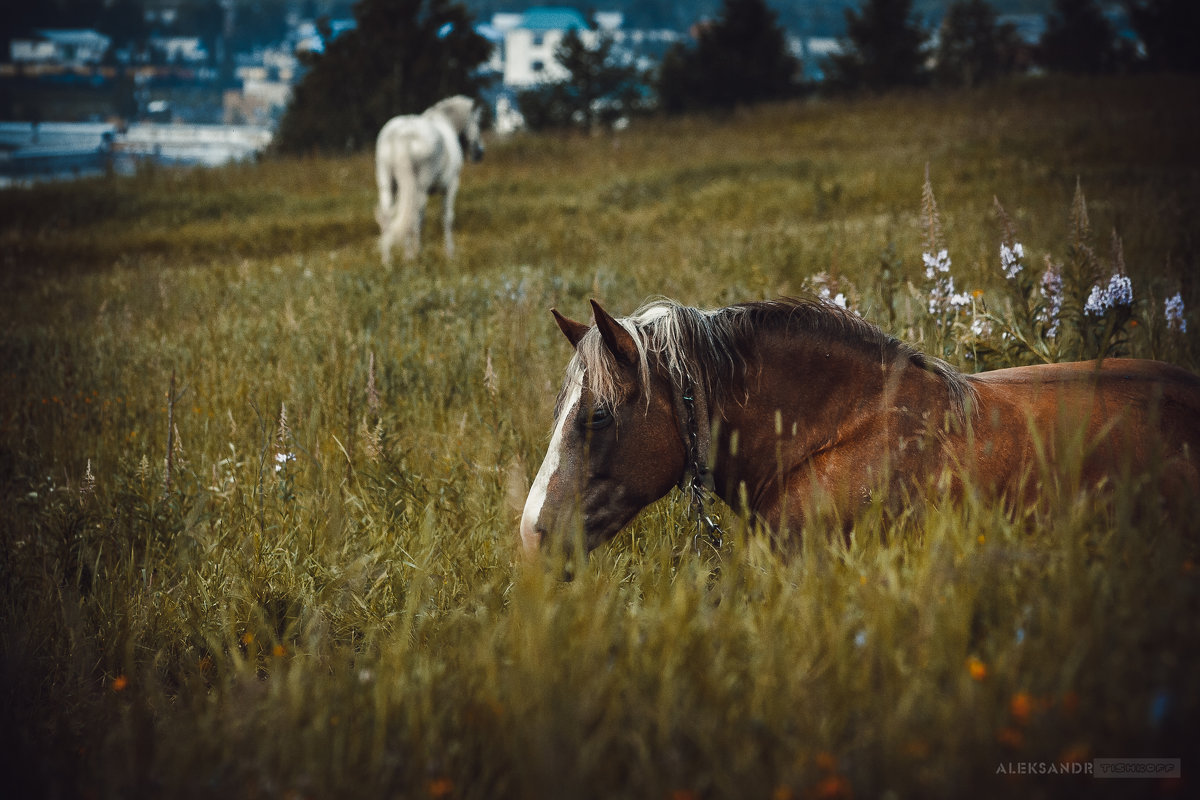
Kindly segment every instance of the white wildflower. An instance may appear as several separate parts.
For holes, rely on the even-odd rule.
[[[277,473],[281,471],[291,462],[295,460],[295,455],[289,452],[278,452],[275,456],[276,465],[274,469]]]
[[[970,328],[973,335],[977,337],[984,337],[989,336],[992,332],[992,327],[990,321],[984,316],[980,315],[976,315],[973,320]]]
[[[1164,305],[1164,314],[1168,331],[1182,334],[1187,332],[1187,322],[1184,316],[1185,308],[1181,292],[1177,292],[1174,296],[1166,299]]]
[[[96,479],[92,470],[90,457],[87,461],[85,473],[83,477],[80,489],[81,498],[89,496],[95,492],[96,483]]]
[[[938,273],[949,273],[951,266],[951,262],[947,250],[943,248],[935,255],[928,253],[922,255],[923,262],[926,267],[926,278],[930,280],[934,280]]]
[[[1093,286],[1086,302],[1084,311],[1087,315],[1101,316],[1111,308],[1121,306],[1132,307],[1133,297],[1131,280],[1126,276],[1115,272],[1110,278],[1107,286],[1102,287],[1098,284]]]
[[[844,292],[838,292],[835,296],[829,287],[825,286],[820,288],[818,293],[820,298],[825,301],[838,306],[844,309],[848,309],[848,302]]]
[[[1011,248],[1006,244],[1001,244],[1000,255],[1001,263],[1006,279],[1012,280],[1022,271],[1023,267],[1021,260],[1024,256],[1024,252],[1022,244],[1018,242],[1013,244]]]

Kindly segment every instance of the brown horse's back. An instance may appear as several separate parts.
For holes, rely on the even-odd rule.
[[[1125,473],[1160,469],[1168,493],[1200,490],[1200,377],[1163,362],[1131,359],[1107,359],[1102,362],[1084,362],[1011,368],[971,376],[977,395],[975,422],[977,467],[982,476],[998,487],[1013,488],[1043,459],[1054,467],[1072,445],[1083,447],[1082,478],[1090,484]]]

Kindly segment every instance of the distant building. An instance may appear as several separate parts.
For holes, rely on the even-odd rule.
[[[72,66],[97,65],[102,61],[111,44],[111,38],[92,29],[38,29],[29,37],[14,38],[10,43],[10,57],[13,63]]]
[[[242,90],[227,90],[223,96],[223,123],[228,124],[273,127],[285,109],[291,97],[291,84],[280,81],[260,80],[249,78],[243,80]]]
[[[555,50],[569,31],[576,31],[587,44],[596,38],[596,33],[590,29],[586,18],[577,9],[562,7],[534,7],[521,14],[496,14],[491,25],[503,35],[503,83],[512,87],[527,87],[540,83],[561,80],[570,76],[555,59]]]
[[[294,50],[298,52],[311,52],[320,53],[324,51],[325,42],[321,35],[316,23],[311,21],[304,21],[299,23],[293,32],[294,44]],[[329,41],[332,41],[347,31],[354,29],[357,25],[357,20],[353,18],[329,20]]]
[[[168,64],[193,65],[206,63],[208,59],[208,53],[199,37],[151,36],[147,42],[150,49],[158,52],[163,60]]]

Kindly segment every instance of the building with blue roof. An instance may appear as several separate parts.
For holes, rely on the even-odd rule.
[[[569,76],[555,58],[555,50],[568,31],[577,31],[587,44],[598,35],[590,28],[587,18],[576,8],[543,6],[531,8],[520,14],[498,14],[493,17],[492,27],[502,32],[503,40],[501,59],[503,63],[503,82],[507,87],[524,88],[540,83],[560,80]]]
[[[545,32],[551,31],[586,30],[589,26],[586,19],[581,12],[573,8],[565,7],[535,7],[526,11],[522,16],[521,27],[528,30]]]

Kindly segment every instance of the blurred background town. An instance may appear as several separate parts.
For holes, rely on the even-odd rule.
[[[215,165],[268,152],[351,151],[370,146],[380,124],[394,114],[417,112],[440,97],[461,91],[482,98],[490,108],[492,129],[502,135],[529,128],[620,129],[640,114],[685,112],[787,98],[937,84],[966,87],[1012,73],[1129,71],[1144,68],[1195,69],[1196,58],[1185,31],[1194,33],[1198,4],[1188,0],[708,0],[609,0],[602,9],[525,5],[489,0],[57,0],[14,5],[0,19],[0,180],[6,184],[134,169],[141,163]]]

